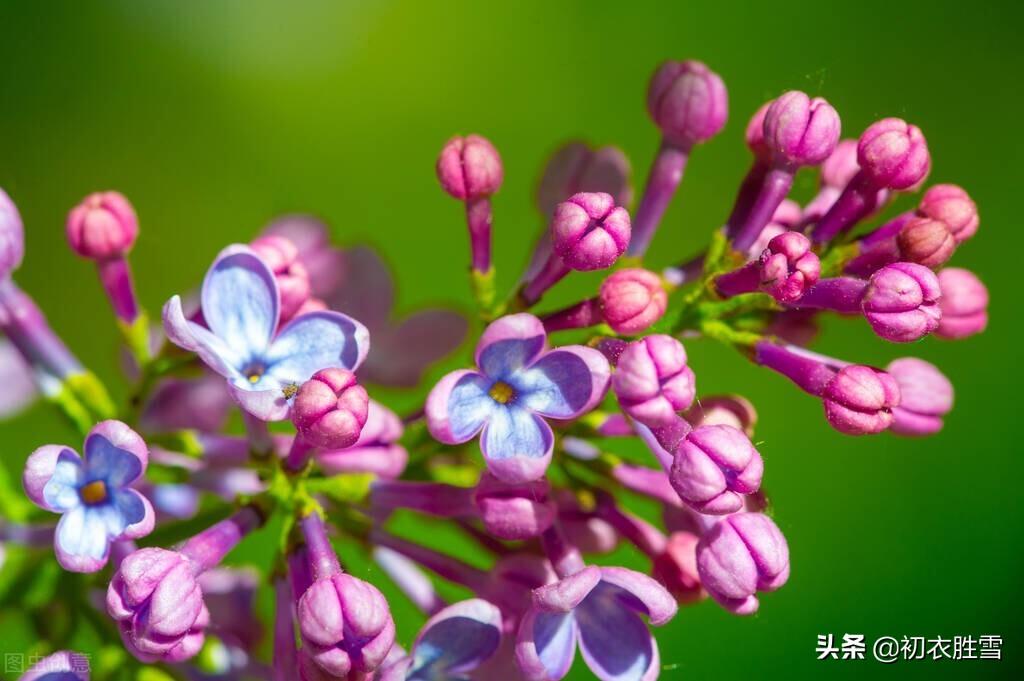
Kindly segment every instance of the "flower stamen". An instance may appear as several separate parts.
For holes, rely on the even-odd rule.
[[[492,399],[501,404],[506,404],[513,400],[515,396],[515,391],[510,385],[502,381],[496,381],[491,387],[488,394]]]
[[[80,488],[79,493],[82,501],[88,504],[97,504],[106,501],[108,495],[105,482],[101,480],[96,480],[86,484]]]

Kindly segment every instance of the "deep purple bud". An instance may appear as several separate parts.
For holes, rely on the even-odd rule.
[[[955,339],[967,337],[981,332],[986,328],[988,320],[987,308],[989,301],[989,295],[986,287],[972,272],[961,268],[945,268],[938,273],[938,279],[942,294],[939,303],[941,311],[941,319],[935,333],[942,338]]]
[[[301,435],[309,444],[327,449],[343,449],[355,443],[367,419],[369,398],[365,389],[357,383],[355,375],[351,372],[341,368],[327,368],[319,371],[300,387],[295,397],[292,412],[292,420]]]
[[[863,294],[861,305],[865,317],[877,335],[892,342],[909,342],[917,340],[935,331],[938,326],[941,314],[938,302],[941,294],[938,278],[926,267],[912,263],[896,263],[878,270],[871,278]]]
[[[895,380],[884,371],[861,365],[849,365],[840,369],[824,389],[822,395],[827,421],[838,431],[852,435],[872,434],[882,432],[891,426],[893,421],[893,411],[900,403],[899,387]]]
[[[835,109],[822,98],[811,99],[803,92],[791,91],[785,93],[772,102],[765,115],[764,122],[764,143],[769,149],[775,162],[789,167],[820,164],[832,154],[838,142],[840,133],[840,121]]]
[[[281,320],[286,321],[294,317],[309,299],[311,294],[310,278],[304,265],[299,259],[299,251],[292,241],[284,237],[275,235],[266,235],[258,238],[249,245],[267,265],[274,275],[280,292]]]
[[[718,133],[726,123],[728,112],[728,99],[726,89],[720,77],[701,62],[691,61],[668,61],[662,64],[653,75],[648,88],[647,103],[648,111],[666,138],[675,143],[685,146],[706,141]]]
[[[918,436],[928,435],[938,432],[943,427],[943,417],[952,409],[954,392],[951,382],[933,365],[923,360],[909,357],[895,360],[887,366],[887,371],[895,380],[899,386],[901,397],[899,405],[893,411],[894,419],[890,429],[899,435]]]
[[[551,227],[554,249],[569,268],[582,271],[604,269],[611,266],[625,250],[629,243],[631,234],[630,218],[626,210],[616,206],[611,195],[604,193],[579,193],[557,206],[552,219]]]
[[[821,163],[821,182],[825,186],[841,190],[849,184],[860,170],[857,159],[858,141],[853,139],[845,139],[838,142],[832,154]]]
[[[668,296],[659,276],[652,272],[641,268],[629,268],[616,271],[604,280],[600,288],[599,301],[602,318],[617,334],[634,335],[643,331],[662,317],[666,309]]]
[[[942,222],[946,224],[958,244],[964,242],[975,234],[979,225],[979,219],[977,207],[966,191],[956,185],[948,184],[940,184],[929,188],[924,194],[918,206],[918,213]]]
[[[918,264],[933,269],[937,268],[949,260],[956,248],[957,242],[946,223],[929,217],[913,217],[900,230],[896,238],[896,243],[900,259],[904,261]]]
[[[474,499],[481,519],[488,532],[501,539],[512,541],[522,540],[537,536],[551,526],[555,512],[554,505],[548,501],[549,485],[545,479],[523,484],[509,484],[502,482],[485,470],[475,490]]]
[[[15,205],[6,193],[0,188],[0,280],[7,277],[20,266],[24,253],[24,233],[23,224],[19,213]]]
[[[735,614],[746,615],[756,612],[759,606],[757,591],[773,591],[786,583],[790,571],[788,546],[782,533],[771,519],[762,514],[745,512],[723,518],[701,539],[697,547],[697,565],[701,583],[710,595],[724,607]]]
[[[869,180],[877,187],[898,190],[909,189],[924,180],[930,169],[930,155],[923,135],[918,128],[898,118],[885,118],[869,126],[861,136],[858,145],[858,163]]]
[[[138,224],[136,215],[132,206],[124,196],[117,192],[109,191],[89,195],[69,213],[66,226],[67,239],[71,247],[80,257],[100,261],[123,257],[130,251],[138,235]]]
[[[779,235],[771,239],[759,259],[758,264],[761,289],[780,302],[792,302],[798,300],[804,292],[818,281],[821,269],[819,257],[811,250],[811,241],[799,232],[791,231]]]
[[[697,567],[697,558],[696,549],[700,538],[692,532],[672,532],[668,539],[663,552],[654,558],[652,566],[652,574],[673,596],[680,603],[693,603],[705,597],[706,593],[701,585]]]
[[[763,473],[763,461],[754,446],[742,431],[727,425],[709,425],[696,428],[684,439],[676,452],[670,474],[670,482],[683,501],[700,513],[720,515],[739,511],[743,506],[743,495],[754,493],[759,489]]]
[[[490,141],[481,136],[472,134],[465,137],[457,136],[448,141],[442,150],[436,165],[437,175],[443,189],[457,200],[467,200],[489,196],[497,192],[503,182],[503,168],[500,156]]]
[[[695,394],[695,375],[687,365],[687,355],[684,347],[680,341],[668,335],[652,335],[630,344],[620,356],[612,380],[613,388],[624,411],[638,421],[653,428],[670,425],[678,419],[677,413],[686,409],[692,404]]]
[[[745,131],[745,142],[759,163],[768,164],[771,160],[772,153],[765,141],[764,124],[765,117],[774,100],[765,103],[755,112],[749,121]]]

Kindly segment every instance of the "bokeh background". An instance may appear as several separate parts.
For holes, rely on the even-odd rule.
[[[507,180],[495,200],[495,244],[500,286],[512,285],[541,221],[531,196],[545,156],[570,137],[620,145],[632,160],[638,193],[658,140],[643,106],[648,74],[665,58],[701,58],[722,75],[730,91],[730,121],[723,134],[696,151],[649,260],[659,267],[691,254],[725,217],[749,160],[741,132],[758,104],[792,87],[825,96],[839,111],[848,137],[883,115],[901,115],[924,129],[934,160],[931,182],[959,182],[980,205],[982,231],[956,254],[955,264],[980,271],[993,296],[988,333],[956,344],[931,339],[907,348],[877,342],[863,322],[829,320],[818,347],[835,356],[883,365],[896,356],[915,354],[940,365],[957,386],[957,405],[941,435],[924,440],[843,437],[827,428],[819,403],[711,341],[688,345],[701,392],[742,392],[755,402],[761,415],[757,440],[767,463],[765,483],[792,551],[792,579],[750,619],[732,618],[711,602],[685,609],[659,635],[666,678],[1019,678],[1022,553],[1020,410],[1020,260],[1024,251],[1019,213],[1024,54],[1019,41],[1021,14],[1015,3],[911,2],[784,3],[510,2],[126,2],[4,3],[0,8],[0,182],[19,206],[27,229],[27,259],[18,276],[84,362],[113,384],[117,375],[116,332],[90,266],[74,258],[63,243],[63,220],[70,207],[91,190],[117,188],[135,202],[143,232],[132,258],[141,299],[151,311],[197,282],[215,253],[228,242],[246,241],[275,214],[301,210],[324,216],[340,243],[375,243],[397,271],[402,310],[438,301],[467,305],[465,234],[460,209],[437,188],[432,165],[443,142],[454,133],[481,132],[503,153]],[[1003,635],[1004,661],[835,662],[814,660],[817,633],[881,635]],[[77,437],[43,405],[0,425],[3,464],[16,475],[29,451],[47,441],[77,443]],[[2,651],[25,650],[35,641],[18,608],[0,611]],[[266,564],[271,538],[257,536],[238,549],[232,560]],[[396,595],[400,640],[408,644],[422,620]],[[566,303],[593,289],[593,279],[563,285],[547,304]],[[810,173],[798,182],[799,197],[814,191]],[[579,660],[571,678],[589,677]],[[450,551],[469,550],[452,537]]]

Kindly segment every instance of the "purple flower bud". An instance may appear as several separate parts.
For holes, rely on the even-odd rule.
[[[948,184],[940,184],[929,188],[924,194],[918,207],[918,214],[944,222],[949,228],[958,244],[964,242],[975,234],[979,225],[979,219],[977,207],[966,191],[956,185]]]
[[[964,338],[981,332],[986,328],[988,320],[987,308],[989,303],[989,295],[986,287],[972,272],[961,268],[945,268],[938,273],[938,279],[942,294],[939,303],[941,311],[941,318],[935,333],[942,338],[953,339]]]
[[[108,612],[117,622],[123,639],[130,652],[145,663],[159,660],[178,661],[193,657],[203,645],[204,630],[210,619],[191,561],[181,553],[153,547],[138,550],[123,560],[108,589],[106,602]]]
[[[543,216],[549,217],[559,203],[580,192],[604,192],[612,195],[617,205],[629,205],[632,200],[632,188],[630,184],[630,164],[623,152],[615,147],[609,146],[593,149],[583,142],[571,142],[558,149],[548,161],[537,189],[537,206]]]
[[[600,287],[599,302],[602,318],[616,333],[630,335],[640,333],[662,317],[666,309],[668,296],[659,276],[643,268],[629,268],[619,270],[607,277]]]
[[[788,166],[818,165],[833,153],[838,142],[841,127],[839,117],[834,108],[822,98],[811,99],[804,92],[790,91],[777,98],[769,107],[764,117],[764,144],[770,149],[774,162]]]
[[[552,525],[555,509],[548,499],[549,483],[544,479],[528,483],[514,484],[503,483],[488,472],[484,472],[475,490],[474,500],[485,528],[493,535],[501,539],[512,541],[522,540],[537,536]]]
[[[701,62],[694,61],[667,61],[660,66],[650,81],[647,97],[648,111],[666,138],[678,144],[685,146],[706,141],[718,133],[726,123],[728,112],[728,99],[726,89],[720,77]]]
[[[69,213],[66,228],[67,238],[72,250],[82,257],[99,261],[121,258],[130,251],[138,235],[138,224],[135,212],[132,206],[124,196],[117,192],[110,191],[91,194]]]
[[[294,317],[310,298],[311,290],[310,278],[304,265],[299,259],[299,250],[288,238],[274,235],[268,235],[257,238],[249,246],[265,263],[274,275],[278,285],[281,305],[280,309],[281,319],[284,323]]]
[[[612,381],[615,392],[624,411],[638,421],[653,428],[670,425],[678,419],[677,413],[686,409],[692,404],[695,394],[695,375],[687,365],[687,357],[685,349],[681,342],[669,335],[652,335],[630,344],[620,356]]]
[[[754,155],[757,162],[767,165],[771,160],[771,151],[765,142],[764,123],[765,117],[774,100],[765,103],[755,112],[749,121],[745,131],[745,140],[748,147]]]
[[[898,383],[886,372],[864,365],[850,365],[842,367],[824,388],[822,395],[827,421],[838,431],[852,435],[872,434],[882,432],[891,426],[893,421],[893,409],[900,404],[900,393]]]
[[[24,254],[24,233],[23,224],[19,213],[15,205],[6,193],[0,188],[0,279],[6,278],[21,265]]]
[[[631,234],[630,218],[626,210],[616,206],[611,195],[604,193],[579,193],[557,206],[552,219],[551,227],[554,249],[569,268],[582,271],[604,269],[611,266],[626,249],[629,243]]]
[[[670,482],[682,500],[700,513],[719,515],[739,511],[743,506],[743,495],[754,493],[759,489],[763,473],[763,462],[760,455],[747,437],[738,429],[724,425],[708,425],[694,429],[683,441],[676,452],[670,474]]]
[[[863,294],[861,305],[865,317],[877,335],[892,342],[909,342],[918,340],[937,329],[941,314],[938,302],[941,293],[938,279],[933,272],[924,266],[911,263],[896,263],[878,270],[871,278]]]
[[[300,387],[295,397],[292,413],[293,423],[306,441],[315,446],[327,449],[343,449],[356,442],[367,419],[369,398],[365,388],[358,384],[354,373],[341,368],[328,368],[319,371]]]
[[[697,566],[696,548],[700,538],[695,534],[688,532],[673,532],[668,538],[664,551],[653,559],[652,574],[672,595],[680,603],[692,603],[703,599],[706,595],[700,581]]]
[[[792,302],[798,300],[804,292],[818,281],[821,269],[819,257],[811,250],[811,241],[800,232],[790,231],[774,237],[760,256],[758,263],[761,290],[767,293],[780,302]]]
[[[898,118],[885,118],[869,126],[861,136],[858,145],[858,162],[866,176],[875,186],[898,190],[909,189],[924,180],[930,169],[930,155],[923,135],[918,128]]]
[[[950,259],[958,243],[945,222],[927,217],[914,217],[907,221],[896,237],[896,242],[900,260],[921,265],[933,269],[940,266]]]
[[[838,142],[831,155],[821,163],[821,180],[823,185],[834,189],[841,190],[849,184],[860,170],[857,158],[858,141],[853,139],[845,139]]]
[[[755,594],[759,591],[772,591],[781,587],[788,579],[790,570],[788,546],[782,533],[771,519],[761,513],[739,513],[722,519],[701,539],[697,547],[697,566],[701,582],[710,595],[729,611],[739,615],[748,615],[757,611],[760,604]]]
[[[683,415],[695,428],[707,425],[727,425],[742,431],[748,436],[752,436],[757,419],[757,413],[752,403],[744,397],[737,395],[717,395],[699,398]]]
[[[887,366],[887,370],[899,386],[901,397],[899,405],[893,411],[894,419],[890,429],[899,435],[918,436],[928,435],[938,432],[943,427],[943,417],[952,409],[954,393],[952,383],[933,365],[921,359],[908,357],[895,360]]]
[[[437,175],[443,189],[455,198],[464,201],[489,196],[497,192],[503,182],[503,168],[500,156],[490,141],[483,137],[471,134],[465,137],[457,136],[448,141],[442,150],[436,165]]]

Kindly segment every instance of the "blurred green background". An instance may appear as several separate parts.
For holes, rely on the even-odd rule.
[[[223,244],[247,240],[278,212],[307,211],[324,216],[341,243],[373,242],[396,269],[403,310],[439,300],[467,304],[467,246],[460,208],[437,189],[432,166],[442,143],[455,132],[481,132],[503,153],[507,180],[494,201],[496,262],[502,287],[514,282],[541,221],[531,202],[534,183],[546,155],[569,137],[620,145],[632,160],[638,193],[658,140],[643,108],[648,75],[664,58],[699,58],[721,74],[729,89],[731,118],[723,134],[697,150],[652,250],[651,265],[665,265],[694,252],[725,217],[749,160],[741,135],[750,113],[765,100],[793,87],[824,96],[839,110],[848,137],[883,115],[901,115],[924,129],[934,160],[931,182],[959,182],[981,207],[982,231],[956,254],[955,264],[980,271],[993,296],[988,333],[956,344],[929,339],[910,348],[878,343],[863,322],[830,320],[817,347],[830,354],[878,365],[910,353],[940,365],[957,386],[957,405],[941,435],[924,440],[843,437],[827,428],[818,402],[710,341],[687,344],[701,393],[740,391],[755,402],[761,415],[757,437],[767,465],[765,481],[792,552],[792,579],[750,619],[732,618],[710,601],[684,610],[659,634],[665,678],[1020,678],[1022,573],[1019,422],[1020,318],[1011,297],[1020,293],[1021,230],[1015,204],[1021,185],[1021,13],[1016,3],[910,2],[784,3],[504,2],[123,2],[4,3],[0,8],[0,183],[21,209],[27,232],[27,258],[18,276],[85,363],[115,384],[117,335],[91,269],[64,246],[63,219],[87,192],[115,187],[135,202],[143,232],[132,258],[141,299],[154,312],[171,294],[192,288]],[[874,661],[815,661],[816,634],[902,635],[1003,635],[1003,661],[922,661],[884,666]],[[0,424],[3,463],[15,472],[36,445],[78,440],[46,407],[38,406],[16,420]],[[0,616],[3,651],[24,649],[34,641],[17,613],[5,610]],[[400,641],[409,643],[421,620],[396,596]],[[566,303],[593,289],[595,278],[564,284],[546,304]],[[238,551],[237,561],[266,561],[268,539],[256,537]],[[800,198],[814,191],[809,174],[797,183]],[[579,659],[571,678],[589,678]]]

